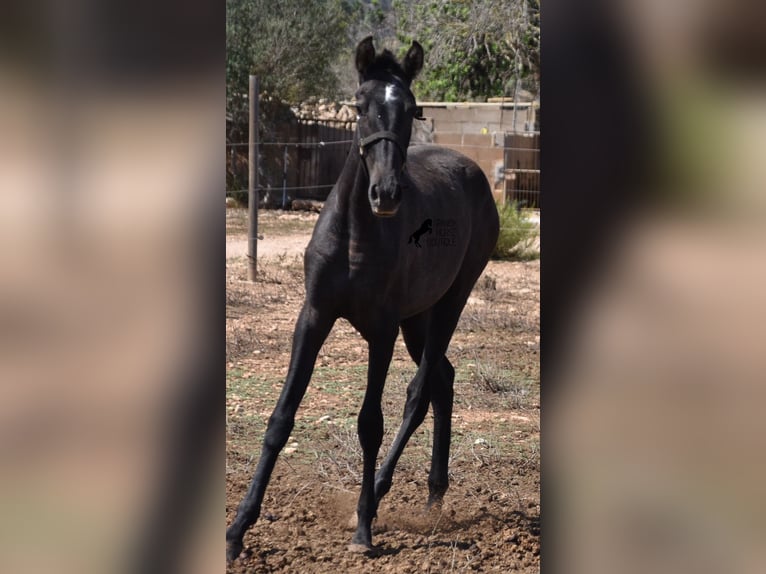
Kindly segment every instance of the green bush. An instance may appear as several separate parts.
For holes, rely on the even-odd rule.
[[[539,235],[538,226],[533,222],[525,218],[515,203],[497,206],[500,223],[500,230],[498,240],[492,258],[501,259],[527,259],[539,257],[539,251],[533,248],[534,241]]]

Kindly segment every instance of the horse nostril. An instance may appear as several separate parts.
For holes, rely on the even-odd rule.
[[[371,197],[373,201],[377,201],[379,198],[378,188],[377,184],[376,184],[372,186],[371,191]]]

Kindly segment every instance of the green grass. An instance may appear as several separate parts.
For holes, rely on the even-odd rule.
[[[498,239],[493,255],[494,259],[505,259],[524,260],[535,259],[539,257],[539,251],[532,248],[539,233],[537,225],[525,217],[522,211],[518,210],[515,203],[497,206],[500,223],[500,231]]]

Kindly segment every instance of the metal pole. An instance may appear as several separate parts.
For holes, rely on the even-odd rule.
[[[282,207],[283,211],[286,207],[287,199],[286,191],[287,175],[288,147],[287,145],[284,146],[283,163],[283,177],[282,200]]]
[[[248,277],[249,281],[255,281],[257,273],[257,239],[259,194],[258,175],[259,109],[259,82],[257,76],[249,75],[249,154],[248,165],[249,169],[248,186],[248,212],[249,216],[248,247]]]

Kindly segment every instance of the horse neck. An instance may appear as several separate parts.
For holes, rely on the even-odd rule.
[[[374,227],[375,217],[372,212],[368,198],[368,192],[369,178],[361,157],[359,153],[359,140],[358,133],[355,133],[352,146],[335,188],[336,198],[336,216],[340,219],[341,228],[348,233],[349,237],[358,241],[364,239]]]

